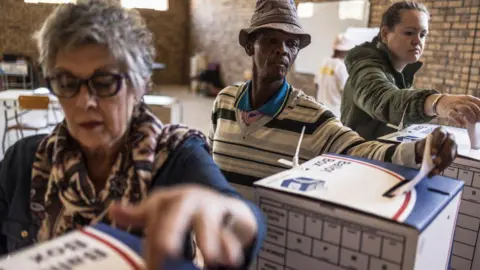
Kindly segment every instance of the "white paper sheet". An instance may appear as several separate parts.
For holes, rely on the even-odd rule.
[[[480,125],[478,122],[474,124],[468,123],[467,121],[467,129],[470,141],[471,148],[476,150],[480,149]]]
[[[406,184],[393,191],[390,195],[397,196],[402,195],[407,193],[410,191],[428,175],[435,167],[431,153],[432,134],[426,137],[426,145],[424,151],[422,164],[420,170],[416,176],[410,181]]]
[[[388,125],[387,123],[387,126],[397,130],[399,131],[404,129],[404,120],[406,113],[408,107],[406,108],[405,108],[404,112],[403,112],[401,120],[398,126],[394,125],[389,123]]]
[[[278,162],[284,165],[294,168],[300,168],[299,159],[299,154],[303,138],[305,131],[306,126],[303,126],[301,134],[299,140],[297,144],[296,150],[292,161],[290,161],[283,159],[279,159]]]

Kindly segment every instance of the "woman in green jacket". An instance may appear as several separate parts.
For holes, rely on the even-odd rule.
[[[412,86],[415,73],[421,68],[422,64],[419,60],[423,52],[429,26],[429,14],[426,8],[421,4],[413,2],[397,2],[389,7],[383,16],[379,34],[372,42],[368,42],[351,50],[345,60],[349,76],[344,91],[341,108],[342,123],[356,131],[367,140],[371,140],[395,131],[392,126],[426,123],[436,117],[448,118],[460,125],[465,125],[467,121],[473,123],[480,121],[480,99],[466,95],[455,95],[441,94],[437,91],[432,89],[414,89]]]

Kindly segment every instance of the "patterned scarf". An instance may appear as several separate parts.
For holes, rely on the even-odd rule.
[[[152,184],[153,178],[165,162],[172,151],[189,137],[196,136],[206,140],[202,133],[179,125],[168,125],[163,127],[160,121],[143,104],[134,110],[130,129],[127,137],[125,146],[120,152],[113,166],[103,189],[96,193],[93,183],[89,178],[80,147],[68,133],[65,123],[59,124],[50,135],[43,139],[37,150],[32,172],[31,208],[33,218],[39,222],[40,228],[37,237],[38,241],[44,241],[54,238],[74,229],[87,225],[98,219],[109,224],[109,221],[103,220],[103,214],[113,201],[120,201],[124,203],[136,203],[146,198]]]

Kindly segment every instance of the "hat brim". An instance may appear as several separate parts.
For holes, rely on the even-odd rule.
[[[242,29],[239,34],[239,42],[241,46],[245,47],[248,42],[249,35],[259,30],[264,29],[270,29],[277,30],[285,32],[289,34],[298,35],[300,39],[299,49],[302,49],[308,46],[311,42],[311,36],[307,33],[301,28],[297,26],[292,24],[282,23],[269,23],[261,26]]]

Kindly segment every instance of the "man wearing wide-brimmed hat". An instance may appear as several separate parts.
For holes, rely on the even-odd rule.
[[[425,142],[401,144],[397,146],[374,141],[368,142],[346,127],[322,104],[290,85],[285,78],[299,51],[310,44],[310,35],[304,32],[297,16],[294,0],[258,0],[250,27],[240,31],[239,42],[253,62],[252,80],[239,86],[230,86],[221,91],[215,100],[212,115],[212,126],[208,137],[213,150],[213,158],[222,170],[227,179],[232,183],[248,198],[252,198],[251,185],[257,180],[279,172],[288,168],[276,162],[280,159],[291,159],[295,152],[296,145],[303,127],[306,127],[304,140],[300,151],[300,163],[324,153],[334,153],[358,156],[410,166],[415,166],[421,159]],[[436,131],[437,144],[433,148],[443,145],[447,137],[442,131]],[[452,159],[444,159],[438,167],[443,170]]]

